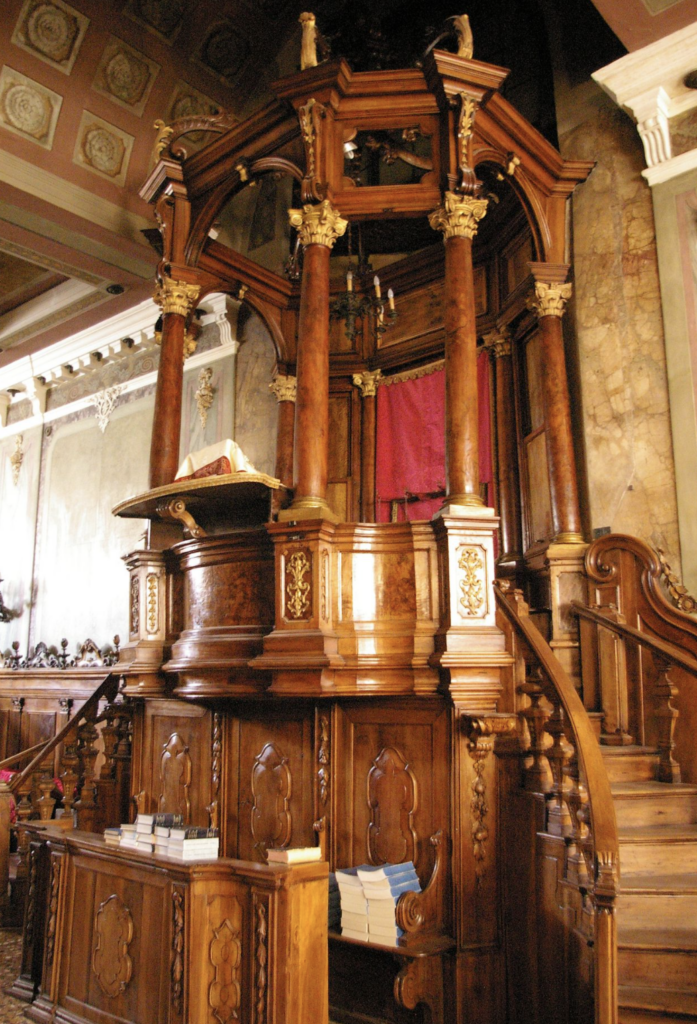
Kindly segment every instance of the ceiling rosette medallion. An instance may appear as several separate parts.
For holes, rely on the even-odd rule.
[[[70,74],[90,20],[74,8],[61,0],[26,0],[18,19],[11,42],[66,74]]]

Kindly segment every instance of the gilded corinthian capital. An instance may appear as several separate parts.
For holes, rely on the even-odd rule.
[[[200,291],[200,287],[180,280],[174,280],[170,278],[164,278],[161,284],[157,286],[153,297],[156,304],[161,307],[162,314],[173,313],[186,317],[195,305]]]
[[[431,228],[442,232],[445,240],[454,237],[464,237],[473,239],[478,229],[478,223],[484,216],[487,210],[488,200],[449,192],[445,192],[443,205],[429,215],[429,221]]]
[[[535,294],[528,299],[528,308],[535,312],[539,319],[548,315],[562,318],[566,304],[572,293],[572,283],[558,284],[550,284],[536,280],[535,285]]]
[[[509,331],[505,328],[501,329],[495,330],[483,335],[484,346],[490,353],[495,360],[506,356],[510,356],[512,351],[512,345]]]
[[[269,389],[274,395],[279,403],[284,401],[289,402],[296,402],[297,378],[293,376],[285,375],[277,375],[269,384]]]
[[[376,396],[377,388],[382,377],[382,373],[380,369],[373,371],[365,371],[359,374],[353,374],[353,384],[359,388],[363,398]]]
[[[320,203],[313,205],[307,204],[301,209],[289,209],[289,216],[290,225],[298,230],[302,246],[317,244],[332,248],[337,238],[345,233],[348,222],[340,216],[339,212],[334,208],[329,200],[325,200]]]

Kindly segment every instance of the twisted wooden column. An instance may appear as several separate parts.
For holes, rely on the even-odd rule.
[[[381,369],[353,374],[353,382],[360,390],[362,398],[361,439],[361,522],[376,522],[375,497],[376,448],[376,404],[377,388],[382,374]]]
[[[162,310],[162,326],[160,360],[156,388],[150,459],[150,489],[173,482],[179,465],[184,351],[187,319],[197,300],[200,290],[199,286],[166,277],[156,289],[154,300]]]
[[[329,269],[330,251],[337,238],[345,232],[347,224],[327,199],[316,205],[305,205],[302,210],[289,210],[290,224],[298,230],[304,254],[298,329],[297,390],[295,409],[294,497],[291,506],[278,514],[280,520],[321,519],[338,520],[327,504],[329,404]]]
[[[486,213],[487,200],[446,191],[443,205],[429,216],[430,227],[443,233],[445,245],[445,373],[446,395],[446,494],[442,511],[457,515],[457,507],[480,506],[484,504],[479,492],[479,451],[476,332],[476,320],[472,252],[472,241],[476,234],[479,222]]]
[[[496,384],[495,395],[498,511],[500,518],[501,550],[497,560],[498,565],[515,565],[522,560],[522,532],[518,456],[516,437],[511,338],[507,331],[503,329],[490,332],[484,336],[484,342],[495,363]]]
[[[539,322],[545,415],[545,431],[553,522],[556,543],[583,543],[581,524],[570,405],[561,320],[567,302],[571,295],[572,287],[570,283],[563,283],[568,271],[568,266],[541,264],[530,264],[535,280],[535,292],[528,305],[537,315]]]

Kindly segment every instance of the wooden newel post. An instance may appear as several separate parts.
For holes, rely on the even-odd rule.
[[[360,390],[362,398],[361,437],[361,522],[376,522],[375,495],[376,448],[376,414],[377,388],[382,375],[381,369],[353,374],[353,382]]]
[[[281,520],[320,519],[338,520],[327,504],[329,404],[329,269],[330,251],[337,238],[345,232],[347,224],[327,199],[320,203],[289,211],[290,224],[297,229],[304,252],[298,331],[297,390],[295,410],[294,498],[290,507],[278,513]]]
[[[443,233],[445,245],[445,374],[446,396],[446,495],[443,508],[453,514],[458,506],[480,506],[484,504],[479,491],[479,452],[476,329],[472,244],[479,222],[486,213],[488,200],[446,191],[443,205],[429,216],[430,227]]]
[[[553,521],[556,543],[583,543],[582,536],[570,406],[561,319],[572,290],[571,283],[563,283],[568,272],[568,266],[531,263],[530,267],[535,278],[535,292],[528,305],[538,316],[541,346],[547,453]]]
[[[150,460],[150,487],[154,488],[173,482],[178,468],[181,421],[184,351],[187,319],[197,300],[200,290],[199,286],[166,277],[156,289],[154,300],[162,310],[161,352],[156,389]]]
[[[269,389],[275,396],[279,405],[278,412],[277,437],[275,475],[285,487],[291,488],[293,484],[294,438],[295,407],[297,387],[296,377],[277,374],[269,385]]]
[[[495,330],[484,336],[485,346],[492,355],[495,365],[495,400],[498,510],[500,518],[501,550],[496,562],[499,567],[508,567],[514,571],[522,559],[522,536],[518,457],[516,439],[515,413],[511,338],[506,330]]]

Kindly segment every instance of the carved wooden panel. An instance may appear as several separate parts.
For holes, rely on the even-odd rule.
[[[287,550],[284,554],[285,573],[284,578],[284,614],[286,619],[292,621],[309,619],[312,613],[312,553],[306,549]]]
[[[300,846],[315,845],[313,828],[316,757],[313,748],[314,726],[314,708],[299,709],[286,706],[282,708],[249,708],[243,716],[228,719],[224,745],[228,751],[226,777],[225,826],[227,838],[226,855],[256,861],[265,860],[268,846]]]
[[[118,895],[114,894],[101,904],[97,912],[94,925],[95,941],[92,963],[92,969],[103,992],[109,997],[114,998],[124,991],[132,976],[133,962],[127,951],[134,937],[133,919],[130,910],[122,901]]]
[[[367,831],[368,860],[373,864],[396,863],[415,859],[417,837],[413,825],[414,814],[417,798],[417,783],[411,768],[398,749],[386,746],[376,757],[368,774],[367,795],[371,818]]]
[[[212,981],[209,988],[209,1002],[212,1018],[220,1024],[227,1024],[231,1021],[239,1020],[241,993],[240,987],[242,952],[241,934],[242,928],[242,911],[239,903],[235,898],[234,902],[235,912],[232,920],[227,916],[213,932],[209,947],[209,960],[214,972]]]
[[[251,816],[251,828],[255,851],[261,859],[266,859],[266,851],[268,847],[281,848],[288,845],[292,829],[292,819],[290,811],[290,800],[292,788],[292,779],[288,760],[272,742],[265,745],[254,761],[251,786],[253,801]]]
[[[165,743],[160,760],[161,791],[158,803],[159,810],[174,813],[179,812],[184,816],[184,820],[188,822],[190,818],[191,805],[189,796],[192,776],[192,764],[188,746],[178,732],[174,732]]]

